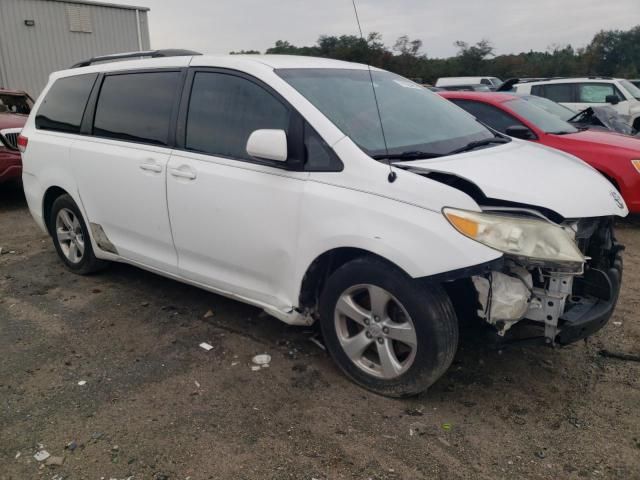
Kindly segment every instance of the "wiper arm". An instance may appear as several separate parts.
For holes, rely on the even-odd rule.
[[[385,159],[392,160],[413,160],[435,158],[443,156],[443,154],[436,153],[432,152],[416,151],[406,151],[401,153],[395,154],[385,154],[373,155],[372,158],[379,160]]]
[[[447,153],[447,155],[451,155],[464,152],[470,151],[480,147],[492,144],[503,144],[508,143],[512,140],[504,137],[495,137],[492,138],[481,140],[471,142],[464,146],[460,148],[454,150]]]

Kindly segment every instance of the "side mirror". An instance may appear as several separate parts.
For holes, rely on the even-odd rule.
[[[260,129],[252,132],[247,142],[246,150],[249,155],[256,158],[267,160],[272,160],[281,162],[285,162],[288,158],[287,137],[284,130],[272,129]]]
[[[523,125],[512,125],[514,126],[506,127],[505,134],[511,137],[526,140],[536,139],[536,135],[527,127]]]
[[[618,96],[616,95],[607,95],[605,99],[606,103],[608,103],[612,105],[616,105],[619,104],[620,100]]]

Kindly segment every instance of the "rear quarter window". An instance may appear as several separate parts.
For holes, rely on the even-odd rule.
[[[89,96],[98,74],[81,75],[61,78],[55,81],[47,93],[36,114],[35,123],[37,129],[56,131],[70,133],[79,133],[82,119]]]

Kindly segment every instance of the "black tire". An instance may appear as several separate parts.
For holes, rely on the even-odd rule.
[[[93,251],[87,226],[78,207],[72,198],[67,194],[58,197],[53,203],[51,210],[49,221],[49,230],[51,233],[54,245],[60,258],[67,268],[73,272],[81,275],[85,275],[102,270],[108,265],[108,262],[97,258]],[[84,241],[84,251],[82,257],[79,262],[75,263],[69,260],[64,253],[56,232],[56,221],[58,214],[63,209],[67,209],[71,211],[79,221],[80,227]]]
[[[331,355],[340,368],[354,381],[363,387],[376,393],[391,397],[403,397],[415,395],[425,391],[443,375],[452,363],[458,344],[458,322],[450,299],[442,287],[415,280],[396,267],[380,259],[373,257],[361,257],[344,264],[330,276],[320,297],[320,321],[324,340]],[[355,285],[368,284],[383,288],[400,302],[411,318],[415,330],[417,345],[414,359],[406,371],[391,379],[380,378],[365,371],[356,365],[345,352],[339,340],[334,316],[337,303],[343,293]]]

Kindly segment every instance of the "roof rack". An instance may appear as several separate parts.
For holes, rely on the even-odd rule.
[[[156,58],[164,57],[187,56],[201,55],[201,53],[196,51],[181,49],[163,49],[161,50],[155,50],[131,52],[120,53],[93,57],[93,58],[79,62],[71,66],[71,68],[76,68],[89,66],[95,63],[109,61],[143,57]]]

